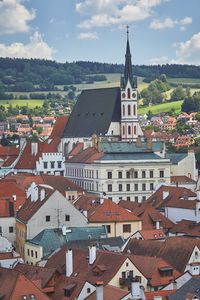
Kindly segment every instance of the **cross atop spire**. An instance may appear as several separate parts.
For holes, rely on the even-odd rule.
[[[125,66],[124,73],[125,85],[127,82],[129,78],[130,83],[132,83],[133,76],[132,75],[132,68],[131,57],[129,41],[129,27],[128,25],[126,26],[127,30],[127,42],[125,58]]]

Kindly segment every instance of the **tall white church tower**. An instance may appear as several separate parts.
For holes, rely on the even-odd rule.
[[[137,79],[133,78],[132,71],[131,55],[130,51],[129,38],[129,28],[127,25],[127,42],[125,58],[125,63],[124,74],[121,78],[121,140],[129,141],[134,140],[140,135],[142,135],[142,132],[138,121],[137,114]]]

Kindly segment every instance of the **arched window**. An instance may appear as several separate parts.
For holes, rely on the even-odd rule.
[[[127,98],[130,99],[131,97],[130,88],[128,88],[127,91]]]
[[[136,114],[136,105],[134,105],[133,107],[134,117]]]
[[[125,126],[123,124],[122,130],[122,134],[125,135]]]
[[[123,116],[125,116],[125,105],[123,105]]]
[[[134,135],[136,135],[136,126],[134,126]]]
[[[131,113],[131,107],[129,103],[128,108],[128,114],[130,117]]]
[[[128,133],[130,136],[131,132],[131,126],[129,124],[128,129]]]

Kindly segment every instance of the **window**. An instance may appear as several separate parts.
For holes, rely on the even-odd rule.
[[[108,192],[112,192],[112,184],[108,184]]]
[[[125,126],[123,124],[122,130],[122,134],[125,135]]]
[[[136,128],[138,127],[134,126],[134,134],[135,136],[137,132]]]
[[[70,215],[65,215],[65,221],[70,221]]]
[[[125,116],[125,105],[123,105],[123,116]]]
[[[138,171],[134,171],[134,178],[138,178]]]
[[[87,293],[90,293],[91,291],[91,289],[89,288],[87,288]]]
[[[135,202],[138,202],[138,196],[135,196]]]
[[[134,184],[134,190],[137,191],[138,191],[138,184]]]
[[[108,179],[112,179],[112,172],[107,172],[107,177]]]
[[[123,271],[122,274],[122,278],[126,278],[126,272]]]
[[[153,170],[150,170],[150,178],[153,178],[154,177]]]
[[[50,162],[51,168],[55,168],[55,162],[52,161]]]
[[[118,188],[121,193],[122,189],[122,184],[119,184],[118,187]]]
[[[46,216],[46,222],[50,222],[50,216],[48,216],[50,215]]]
[[[130,201],[131,199],[129,195],[127,198],[127,201]]]
[[[146,200],[146,196],[142,196],[142,201],[145,201]]]
[[[127,184],[126,186],[126,190],[129,191],[130,191],[130,184]]]
[[[122,172],[120,170],[118,173],[118,178],[121,179],[122,177]]]
[[[130,99],[130,88],[128,88],[127,91],[127,98]]]
[[[47,169],[48,165],[48,163],[47,162],[43,162],[44,169]]]
[[[30,251],[31,250],[27,249],[27,255],[30,256]]]
[[[130,233],[131,231],[131,224],[123,224],[123,233]]]
[[[107,231],[107,233],[111,233],[111,225],[106,225]]]
[[[14,228],[13,227],[9,227],[9,233],[13,233],[14,232]]]
[[[36,250],[35,252],[35,258],[37,258],[38,257],[37,252]]]
[[[134,104],[133,109],[134,117],[136,114],[136,106]]]
[[[164,170],[160,170],[160,178],[163,178],[164,176]]]
[[[130,136],[131,132],[131,126],[129,124],[128,129],[128,133]]]
[[[59,161],[56,163],[58,164],[58,168],[61,168],[62,167],[62,163],[63,162]]]
[[[132,106],[128,105],[128,114],[130,117],[131,113],[131,107]]]
[[[127,263],[126,261],[126,267],[130,266],[129,265],[128,261]]]
[[[130,177],[130,172],[128,170],[126,173],[126,178],[129,179]]]
[[[142,185],[142,191],[146,191],[146,184],[144,182]]]
[[[146,178],[146,171],[142,171],[142,178]]]
[[[33,257],[33,250],[31,250],[31,257]]]
[[[150,189],[151,191],[154,190],[154,184],[152,183],[150,183]]]

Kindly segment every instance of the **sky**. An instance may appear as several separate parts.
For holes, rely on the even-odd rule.
[[[200,65],[200,20],[199,16],[200,6],[200,0],[0,0],[0,57],[42,58],[55,60],[59,62],[85,61],[93,61],[113,63],[124,63],[124,59],[126,43],[126,26],[129,25],[129,38],[133,64],[156,64],[175,63]]]

